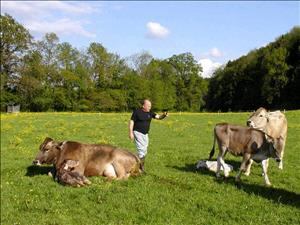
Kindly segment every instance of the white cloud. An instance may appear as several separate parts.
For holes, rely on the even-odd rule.
[[[25,17],[30,17],[38,15],[47,15],[52,12],[58,12],[76,14],[88,14],[98,10],[84,3],[76,3],[76,4],[68,2],[56,1],[23,1],[25,2],[19,1],[3,1],[2,4],[2,10],[6,12]]]
[[[211,49],[209,53],[209,55],[213,57],[218,58],[223,56],[223,53],[217,48],[215,47]]]
[[[162,39],[163,38],[167,37],[169,35],[170,31],[166,28],[160,24],[155,22],[148,22],[147,25],[146,24],[148,30],[147,37],[154,38]]]
[[[96,37],[96,35],[92,33],[85,30],[83,26],[82,21],[77,21],[71,20],[67,18],[63,18],[58,20],[49,22],[47,21],[31,21],[24,25],[31,31],[37,33],[46,33],[53,32],[57,34],[58,36],[63,35],[78,35],[90,38],[92,38]]]
[[[88,21],[84,20],[82,15],[89,14],[99,11],[99,7],[92,7],[92,6],[82,2],[73,2],[51,1],[3,1],[1,6],[2,12],[6,12],[14,17],[19,21],[21,20],[23,25],[32,32],[36,34],[42,34],[50,32],[53,32],[60,36],[61,35],[75,35],[87,37],[92,38],[96,36],[94,33],[87,31],[84,25],[88,23]]]
[[[203,59],[200,59],[199,61],[199,65],[200,63],[203,69],[202,76],[202,77],[207,78],[211,77],[211,76],[215,70],[221,66],[222,64],[217,62],[213,62],[213,61],[207,58]]]

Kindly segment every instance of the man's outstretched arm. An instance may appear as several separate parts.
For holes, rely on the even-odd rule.
[[[162,115],[158,115],[158,113],[155,117],[155,119],[161,120],[167,117],[168,116],[168,112],[164,112]]]

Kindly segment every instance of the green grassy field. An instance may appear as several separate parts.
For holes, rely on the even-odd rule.
[[[300,224],[300,111],[290,111],[286,113],[288,121],[288,136],[284,160],[284,170],[279,170],[274,160],[270,160],[269,175],[273,187],[265,187],[261,172],[261,166],[254,163],[250,177],[243,176],[241,185],[235,185],[234,179],[241,160],[242,159],[227,155],[225,162],[232,164],[235,170],[226,181],[216,179],[214,173],[203,171],[196,171],[195,165],[198,160],[207,158],[212,146],[212,135],[214,124],[221,122],[227,122],[244,125],[250,113],[230,113],[172,114],[164,121],[152,121],[150,133],[150,145],[146,163],[146,175],[124,181],[107,182],[103,177],[92,177],[90,186],[79,188],[66,187],[59,184],[47,175],[50,166],[37,167],[30,165],[37,154],[40,143],[48,136],[58,140],[75,140],[87,143],[109,143],[135,152],[134,143],[129,140],[127,127],[130,114],[68,113],[41,113],[1,114],[1,225],[42,225],[47,224],[51,225],[130,224],[176,224],[181,225],[194,224]]]

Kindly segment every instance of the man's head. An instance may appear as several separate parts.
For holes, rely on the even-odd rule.
[[[152,107],[151,102],[149,99],[144,99],[142,107],[143,111],[148,112],[151,110],[151,105]]]

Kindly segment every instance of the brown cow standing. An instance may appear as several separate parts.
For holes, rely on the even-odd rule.
[[[84,144],[73,141],[57,142],[50,138],[46,138],[40,146],[40,151],[33,163],[37,165],[46,164],[53,164],[56,170],[57,178],[61,183],[73,186],[82,186],[91,182],[85,176],[104,176],[110,179],[125,179],[131,176],[140,174],[140,160],[136,155],[128,151],[110,145],[102,144]]]
[[[209,159],[211,159],[214,153],[216,139],[218,144],[219,149],[219,153],[217,159],[217,171],[216,173],[217,177],[220,177],[220,169],[222,165],[225,177],[228,177],[229,174],[225,167],[224,157],[228,151],[232,154],[236,156],[242,156],[243,158],[239,171],[236,177],[236,181],[239,182],[240,180],[241,172],[245,172],[247,166],[252,158],[255,162],[261,162],[261,161],[271,157],[276,159],[276,161],[281,161],[281,152],[276,150],[278,149],[278,143],[277,139],[273,139],[265,135],[262,131],[258,130],[252,128],[229,124],[225,123],[221,123],[216,125],[214,129],[214,141],[212,150],[211,150]],[[266,169],[263,164],[263,172],[266,185],[271,185],[267,173]]]

